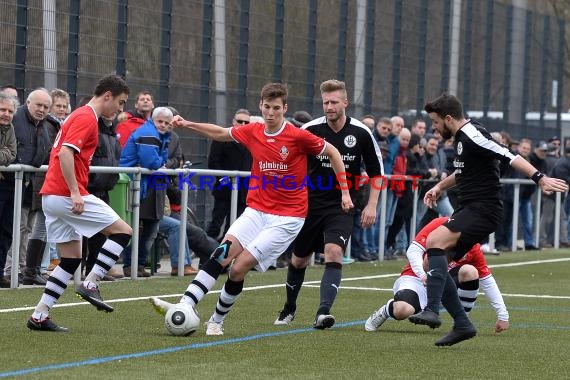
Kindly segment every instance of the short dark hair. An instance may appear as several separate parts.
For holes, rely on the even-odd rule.
[[[4,85],[0,87],[0,91],[2,91],[8,89],[12,89],[17,91],[17,87],[15,85],[9,84],[5,84],[7,85]]]
[[[260,95],[262,101],[267,100],[272,100],[276,99],[281,98],[283,102],[283,104],[287,104],[288,90],[287,85],[283,83],[270,83],[265,85],[264,85],[261,91]]]
[[[129,94],[130,92],[129,88],[124,79],[116,75],[109,75],[100,79],[95,88],[94,92],[94,96],[102,96],[105,92],[109,91],[114,97],[118,96],[122,94]]]
[[[428,113],[435,113],[442,118],[445,118],[448,114],[454,119],[459,120],[464,117],[462,105],[458,98],[452,95],[447,93],[443,93],[442,95],[430,102],[425,105],[424,110]]]
[[[143,95],[149,95],[151,98],[152,100],[152,95],[150,91],[148,90],[143,90],[138,93],[137,93],[135,101],[138,101],[139,97]]]

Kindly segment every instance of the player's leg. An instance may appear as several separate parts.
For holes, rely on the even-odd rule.
[[[236,257],[243,251],[242,244],[233,236],[228,234],[223,238],[223,242],[214,250],[210,257],[200,269],[188,286],[179,303],[187,303],[194,308],[214,286],[223,269]],[[164,316],[168,310],[173,304],[160,299],[157,297],[151,297],[149,300],[156,312]]]
[[[502,205],[498,202],[483,202],[477,203],[469,204],[463,213],[462,218],[459,218],[459,213],[454,214],[450,220],[445,224],[451,231],[461,231],[461,234],[457,242],[451,259],[457,261],[477,243],[484,239],[497,228],[501,221],[502,215]],[[443,346],[452,345],[475,336],[477,331],[469,319],[461,303],[454,281],[448,273],[444,291],[442,299],[442,303],[454,320],[454,325],[452,330],[445,336],[434,344],[438,346]],[[429,287],[428,289],[428,303],[429,301]]]
[[[46,218],[46,224],[49,240],[60,243],[67,254],[61,257],[81,261],[81,250],[75,251],[75,242],[68,250],[65,244],[76,240],[80,240],[82,236],[90,237],[99,232],[109,235],[100,252],[93,269],[87,276],[85,281],[77,287],[76,294],[101,310],[109,312],[114,311],[112,307],[104,303],[98,288],[97,281],[103,277],[118,258],[122,250],[128,243],[132,234],[132,230],[130,226],[119,218],[112,208],[100,199],[92,195],[84,196],[84,211],[80,214],[71,213],[71,199],[67,197],[51,195],[43,197],[42,202],[43,208]],[[74,268],[76,263],[65,266],[66,271]]]
[[[428,261],[427,282],[426,288],[427,292],[427,304],[423,311],[410,317],[410,321],[416,324],[423,324],[435,328],[439,327],[441,323],[439,316],[439,307],[444,291],[448,275],[448,256],[449,250],[453,249],[452,254],[458,255],[462,255],[468,251],[470,247],[463,252],[465,245],[463,244],[461,248],[457,247],[461,238],[464,242],[471,239],[472,235],[466,233],[472,228],[479,228],[479,224],[484,221],[474,211],[466,208],[462,208],[457,210],[447,222],[430,233],[426,242]],[[449,298],[454,296],[453,292],[448,292]]]
[[[466,313],[469,313],[472,309],[477,299],[479,287],[479,274],[476,268],[468,263],[454,268],[449,272],[456,286],[461,303]]]
[[[394,298],[389,300],[369,317],[365,324],[365,331],[376,331],[387,319],[392,318],[396,320],[403,320],[420,311],[426,304],[426,293],[425,288],[419,278],[410,276],[401,276],[396,281],[393,288],[394,294]]]
[[[257,260],[245,248],[235,260],[231,267],[226,281],[221,291],[213,314],[207,322],[206,335],[223,335],[223,322],[237,300],[243,289],[245,276],[253,268],[258,264]]]
[[[226,282],[220,294],[214,314],[210,318],[207,324],[206,335],[223,335],[223,322],[237,300],[242,290],[245,277],[250,270],[255,267],[260,272],[265,272],[295,238],[303,225],[304,218],[278,216],[261,213],[263,224],[261,224],[257,236],[246,245],[244,250],[236,259],[232,265]],[[239,241],[245,241],[241,237]],[[229,232],[233,229],[232,225]]]
[[[330,313],[339,290],[342,276],[342,261],[351,233],[354,219],[352,215],[340,212],[324,215],[319,222],[323,225],[324,237],[324,244],[325,267],[322,278],[320,288],[320,303],[315,318],[314,327],[318,329],[325,329],[333,326],[335,322],[335,318]]]
[[[454,324],[452,330],[442,338],[435,342],[435,346],[450,346],[465,340],[472,338],[476,335],[477,331],[475,327],[469,319],[458,296],[456,285],[448,272],[443,295],[442,299],[442,303],[454,320]]]
[[[27,327],[32,330],[62,332],[68,331],[67,328],[58,326],[49,319],[49,310],[53,307],[64,292],[75,272],[81,263],[81,248],[79,236],[75,236],[79,239],[62,243],[58,243],[57,246],[61,257],[61,261],[52,272],[46,283],[43,294],[32,315],[27,322]],[[66,233],[72,234],[76,233],[62,224],[60,231],[67,230]]]
[[[209,259],[202,267],[188,286],[180,302],[187,303],[194,308],[208,292],[212,289],[223,270],[235,258],[243,251],[243,246],[253,240],[258,232],[262,229],[263,224],[263,220],[261,215],[258,211],[248,208],[244,212],[232,225],[223,239],[223,241],[213,252]],[[159,314],[164,315],[171,304],[155,297],[151,297],[150,301],[154,308]]]
[[[322,225],[319,219],[309,215],[305,221],[301,230],[293,243],[293,253],[288,268],[285,286],[286,294],[286,301],[276,320],[274,321],[274,325],[286,325],[293,321],[295,317],[297,302],[298,297],[304,281],[306,269],[310,262],[310,258],[316,248],[322,246],[323,242],[322,238],[323,234]]]

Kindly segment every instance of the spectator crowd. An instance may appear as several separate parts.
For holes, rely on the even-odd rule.
[[[414,190],[411,182],[387,189],[384,260],[403,258],[411,240],[412,222],[416,232],[438,217],[451,215],[458,202],[453,188],[445,193],[434,208],[428,208],[422,203],[423,195],[438,181],[454,172],[453,138],[445,140],[421,118],[407,124],[405,119],[399,116],[377,118],[367,114],[360,119],[370,130],[381,151],[385,175],[411,175],[420,177],[416,218],[412,219]],[[152,247],[160,236],[164,236],[169,250],[173,277],[183,270],[184,275],[195,275],[198,268],[192,267],[192,255],[196,255],[203,265],[230,226],[230,192],[227,187],[213,192],[214,206],[205,230],[190,222],[186,229],[188,243],[183,251],[185,268],[178,268],[179,229],[181,209],[180,194],[175,177],[164,190],[145,187],[143,177],[141,192],[140,233],[138,277],[149,277],[157,268]],[[173,107],[155,107],[151,92],[141,91],[134,98],[134,108],[108,119],[99,118],[99,144],[92,161],[92,166],[138,166],[154,170],[162,168],[174,169],[183,167],[184,159],[179,137],[173,129],[172,120],[178,113]],[[15,185],[13,172],[0,171],[0,287],[10,287],[11,266],[18,266],[19,282],[28,285],[46,285],[47,273],[59,262],[55,246],[48,243],[39,190],[44,180],[44,173],[24,173],[19,247],[12,246],[13,209]],[[72,111],[68,93],[60,89],[48,90],[40,87],[29,94],[21,106],[16,87],[8,85],[0,88],[0,165],[21,164],[39,167],[49,163],[50,150],[65,119]],[[518,208],[524,250],[537,250],[554,247],[554,224],[561,224],[560,246],[569,247],[570,200],[564,200],[560,220],[554,220],[555,195],[542,195],[540,209],[540,239],[534,240],[537,185],[521,185]],[[515,154],[519,154],[542,172],[570,183],[570,138],[562,140],[557,135],[536,142],[526,138],[514,140],[505,132],[493,132],[493,138]],[[354,215],[354,227],[351,239],[351,257],[359,261],[370,261],[379,259],[380,217],[381,205],[378,201],[376,223],[368,228],[361,228],[359,212]],[[251,166],[251,154],[237,142],[213,142],[210,147],[208,165],[210,169],[249,171]],[[511,250],[514,200],[514,185],[503,183],[504,222],[495,233],[495,253]],[[92,174],[89,179],[89,191],[108,203],[110,191],[119,179],[118,174]],[[84,273],[90,272],[105,237],[99,234],[83,241]],[[108,282],[131,274],[131,251],[127,247],[122,256],[123,271],[115,268],[104,277]],[[248,124],[256,118],[246,109],[238,109],[232,119],[232,125]],[[306,111],[298,110],[287,120],[298,127],[314,119]],[[521,175],[507,167],[500,167],[501,178],[522,180]],[[246,190],[242,186],[238,196],[238,216],[245,210]],[[289,248],[275,264],[278,268],[285,266],[290,255]],[[359,196],[366,200],[370,184],[364,184]],[[18,263],[12,261],[12,253],[16,248],[19,253]],[[366,176],[366,166],[360,170]],[[216,181],[228,181],[226,177]]]

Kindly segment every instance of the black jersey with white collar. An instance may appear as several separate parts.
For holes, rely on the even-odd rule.
[[[355,188],[354,183],[355,177],[361,175],[361,164],[364,162],[368,176],[372,177],[384,175],[380,150],[368,127],[356,119],[348,117],[345,124],[341,130],[337,132],[333,131],[327,123],[326,117],[324,116],[305,124],[302,128],[307,130],[323,139],[334,146],[339,152],[345,165],[346,177],[350,184],[350,192],[354,202],[355,196]],[[337,188],[338,182],[328,156],[324,155],[308,156],[308,176],[313,187],[309,186],[309,211],[333,207],[339,208],[341,200],[341,191]]]
[[[500,200],[499,161],[509,164],[515,157],[507,148],[500,145],[493,140],[488,131],[476,122],[469,121],[456,132],[454,141],[455,155],[454,163],[456,184],[459,191],[458,201],[460,206],[475,201]]]

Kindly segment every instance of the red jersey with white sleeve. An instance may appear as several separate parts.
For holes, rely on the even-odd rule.
[[[234,140],[246,146],[251,153],[253,159],[246,202],[248,207],[267,213],[276,215],[298,217],[306,217],[308,206],[307,173],[307,155],[322,155],[327,143],[322,139],[285,121],[277,132],[270,134],[265,131],[265,125],[261,123],[253,123],[231,127],[229,133]]]
[[[74,169],[75,175],[78,185],[80,195],[84,196],[90,194],[87,190],[89,168],[93,154],[98,144],[98,118],[94,109],[89,104],[78,108],[70,114],[63,124],[55,140],[50,155],[49,165],[44,184],[41,189],[40,194],[45,195],[51,195],[70,196],[71,194],[67,184],[63,176],[58,155],[63,145],[75,150]]]
[[[407,254],[409,262],[400,274],[403,275],[421,277],[426,274],[423,268],[423,256],[426,250],[426,243],[428,235],[441,225],[448,221],[448,217],[439,217],[429,223],[419,231],[408,250]],[[482,251],[480,244],[475,244],[467,253],[463,258],[456,262],[452,261],[448,267],[448,271],[460,265],[468,264],[473,265],[477,270],[479,274],[479,278],[483,279],[491,275],[490,269],[488,267]]]

